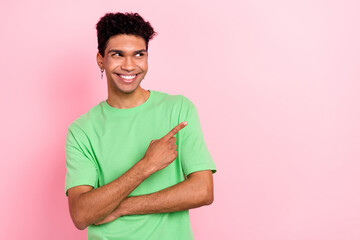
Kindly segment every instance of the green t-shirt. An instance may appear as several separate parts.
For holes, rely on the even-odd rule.
[[[177,158],[165,168],[154,173],[140,184],[129,196],[135,196],[153,193],[174,185],[185,180],[186,176],[193,172],[204,170],[211,170],[215,173],[216,167],[205,143],[196,107],[189,99],[182,95],[173,95],[149,89],[150,95],[146,102],[134,108],[120,109],[112,107],[104,100],[71,123],[68,128],[65,145],[67,173],[65,179],[65,194],[69,188],[80,185],[89,185],[96,188],[111,182],[122,175],[143,157],[151,141],[155,139],[160,139],[181,122],[187,121],[188,125],[176,134]],[[180,240],[186,240],[193,239],[188,210],[176,212],[125,216],[108,223],[96,226],[91,224],[88,228],[88,239],[116,240],[120,239],[153,240],[165,239]]]

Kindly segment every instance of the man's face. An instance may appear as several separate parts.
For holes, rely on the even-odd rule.
[[[145,40],[141,37],[130,35],[121,34],[112,37],[109,39],[103,58],[98,52],[97,59],[99,66],[105,70],[110,90],[114,92],[131,93],[136,90],[147,73],[148,67],[148,53],[147,55]]]

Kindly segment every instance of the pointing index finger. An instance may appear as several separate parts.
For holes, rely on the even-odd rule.
[[[185,122],[182,122],[175,127],[167,134],[161,139],[164,139],[166,141],[167,141],[171,138],[178,132],[188,124],[187,121],[183,121]]]

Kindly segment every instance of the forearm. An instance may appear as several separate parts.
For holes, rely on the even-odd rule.
[[[105,185],[100,187],[84,193],[79,196],[74,207],[75,211],[74,212],[76,216],[74,222],[77,221],[79,226],[78,228],[84,229],[88,226],[106,217],[118,207],[120,202],[124,200],[139,184],[152,174],[147,171],[145,166],[141,160],[134,165],[134,166],[121,176],[115,180]]]
[[[204,188],[203,190],[200,185],[195,183],[190,179],[188,179],[175,185],[160,191],[150,194],[138,196],[128,197],[126,198],[120,203],[119,208],[122,209],[122,215],[148,214],[181,211],[202,206],[208,204],[207,195]]]
[[[96,225],[106,223],[114,220],[119,217],[126,215],[145,214],[159,213],[181,211],[202,206],[211,204],[213,200],[212,189],[207,188],[200,182],[195,179],[188,179],[184,181],[163,190],[150,194],[125,198],[113,212],[106,218],[96,223]]]

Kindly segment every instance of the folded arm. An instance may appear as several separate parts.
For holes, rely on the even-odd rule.
[[[104,219],[95,223],[97,225],[113,221],[117,218],[125,215],[146,214],[170,212],[181,211],[206,205],[210,205],[213,201],[213,179],[211,170],[206,170],[204,171],[200,171],[189,174],[186,180],[175,185],[157,192],[150,194],[125,198],[115,210]]]
[[[115,180],[105,185],[95,189],[91,186],[84,185],[73,187],[68,190],[68,198],[70,214],[76,227],[80,230],[84,230],[88,226],[106,217],[116,209],[121,201],[127,197],[137,186],[149,176],[152,174],[148,172],[145,164],[143,160],[141,160],[133,166],[130,170]]]
[[[152,140],[143,158],[134,165],[134,166],[121,176],[113,181],[94,190],[92,186],[82,185],[70,188],[67,192],[69,197],[68,199],[69,203],[70,214],[75,225],[78,229],[83,230],[88,226],[107,218],[131,192],[147,178],[152,174],[166,167],[177,158],[176,145],[176,139],[174,135],[187,125],[187,122],[182,122],[172,129],[170,132],[160,139]]]

